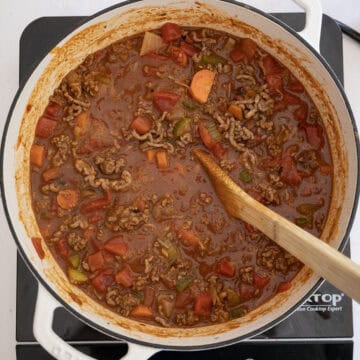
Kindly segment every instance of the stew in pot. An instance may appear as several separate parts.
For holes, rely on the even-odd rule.
[[[195,148],[206,148],[238,184],[254,198],[318,237],[325,223],[332,189],[332,163],[327,137],[318,111],[301,83],[288,69],[249,38],[237,38],[228,34],[204,28],[183,28],[167,22],[160,29],[123,39],[89,56],[64,78],[51,97],[43,115],[39,118],[30,155],[32,205],[42,236],[72,283],[77,285],[92,298],[121,315],[167,327],[205,326],[243,316],[278,293],[291,289],[291,281],[303,265],[249,224],[230,218],[215,194],[207,176],[190,152]],[[34,245],[42,257],[41,239],[32,238]]]

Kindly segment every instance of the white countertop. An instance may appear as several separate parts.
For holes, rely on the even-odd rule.
[[[28,1],[18,0],[0,1],[0,124],[1,133],[10,106],[18,86],[19,38],[24,28],[34,19],[45,16],[69,16],[90,15],[102,9],[120,2],[115,0],[36,0]],[[15,351],[16,279],[16,247],[5,221],[2,206],[0,212],[1,245],[0,250],[0,359],[9,360],[16,360]],[[351,104],[359,129],[360,127],[360,44],[344,36],[344,60],[345,90]],[[360,15],[359,0],[322,0],[324,13],[337,19],[360,31]],[[244,2],[268,12],[285,12],[300,11],[299,7],[290,0],[242,0]],[[353,260],[360,264],[360,214],[357,215],[351,234],[351,247]],[[360,304],[354,304],[354,360],[360,360]]]

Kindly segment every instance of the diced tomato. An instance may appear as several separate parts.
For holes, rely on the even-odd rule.
[[[282,78],[281,74],[268,74],[270,75],[266,75],[266,81],[270,89],[277,90],[282,90],[283,85]]]
[[[196,54],[200,52],[200,49],[197,48],[190,44],[183,42],[182,42],[180,46],[180,47],[183,51],[186,54],[191,57]]]
[[[246,56],[249,61],[253,59],[256,53],[257,48],[257,44],[251,39],[247,38],[245,38],[241,40],[241,47],[244,52]]]
[[[181,36],[181,30],[180,26],[174,23],[170,23],[170,22],[163,24],[160,30],[161,30],[161,35],[163,39],[163,41],[167,43],[178,40]]]
[[[287,182],[292,185],[296,185],[300,183],[302,179],[299,173],[296,168],[295,164],[291,156],[287,155],[282,158],[281,167],[282,165],[281,178]]]
[[[234,62],[238,62],[246,60],[251,61],[254,57],[256,53],[257,48],[257,44],[252,40],[248,38],[243,38],[237,45],[230,53],[230,57]]]
[[[100,221],[103,217],[99,214],[92,214],[94,215],[90,215],[87,219],[90,224],[94,224]]]
[[[186,67],[188,63],[188,58],[187,54],[179,47],[173,46],[171,48],[171,57],[174,62],[182,67]]]
[[[105,191],[105,197],[99,199],[93,200],[89,202],[84,204],[80,207],[80,211],[84,213],[90,212],[102,209],[109,205],[111,202],[111,196],[109,191]]]
[[[291,82],[287,85],[287,89],[289,89],[289,90],[297,93],[301,93],[304,92],[304,87],[300,82],[296,80],[296,81]]]
[[[180,96],[174,93],[169,92],[165,91],[158,91],[153,93],[153,102],[155,107],[159,110],[164,112],[165,111],[170,111],[176,104],[180,97]]]
[[[300,105],[293,113],[296,120],[300,122],[304,122],[307,118],[308,114],[308,107],[306,103],[304,103]]]
[[[215,157],[220,158],[225,154],[227,150],[224,148],[220,142],[213,139],[206,126],[201,122],[200,122],[198,126],[200,136],[204,144],[213,154]]]
[[[243,61],[248,59],[247,58],[245,54],[241,48],[237,47],[232,50],[229,55],[232,61],[237,62]]]
[[[153,313],[151,308],[145,305],[141,304],[132,309],[132,310],[130,314],[132,316],[142,318],[151,318],[153,317]]]
[[[169,59],[169,57],[164,55],[153,52],[151,52],[144,55],[148,57],[156,60],[165,61]]]
[[[127,288],[131,287],[133,283],[134,278],[128,267],[125,267],[115,275],[115,278],[116,282]]]
[[[135,130],[138,134],[142,135],[150,131],[150,130],[152,126],[152,120],[144,116],[137,116],[132,122],[130,126],[131,129]]]
[[[259,275],[255,271],[253,276],[254,278],[254,286],[259,289],[263,289],[270,281],[270,277],[265,275],[263,276]]]
[[[211,313],[211,308],[212,302],[210,294],[206,292],[199,294],[195,299],[194,310],[195,314],[205,317],[209,316]]]
[[[304,128],[306,135],[307,140],[309,144],[318,149],[324,146],[324,142],[323,131],[321,127],[315,124],[315,125],[304,123],[301,126]]]
[[[181,228],[178,232],[178,235],[185,245],[190,246],[196,246],[200,244],[201,239],[196,235],[192,231]]]
[[[198,127],[199,129],[199,133],[202,140],[202,141],[206,147],[210,150],[216,145],[217,141],[214,140],[211,136],[206,126],[201,122],[200,122]]]
[[[255,294],[255,290],[254,286],[248,284],[242,283],[240,283],[239,288],[239,295],[242,302],[247,301],[253,298]]]
[[[62,172],[60,168],[58,167],[52,167],[54,168],[50,168],[43,172],[42,175],[43,180],[46,182],[56,179],[62,176]]]
[[[69,248],[67,243],[65,239],[60,239],[56,244],[55,246],[58,253],[62,258],[67,259],[69,254]]]
[[[330,166],[326,164],[325,165],[321,165],[319,169],[322,174],[327,175],[331,174],[331,166]]]
[[[53,135],[53,133],[57,124],[57,122],[44,116],[41,116],[38,121],[36,127],[35,131],[35,135],[42,138],[48,138]]]
[[[175,308],[179,309],[183,309],[188,305],[192,303],[193,299],[193,297],[190,291],[188,290],[184,290],[186,291],[179,292],[177,293],[175,303]]]
[[[250,224],[246,222],[245,221],[244,225],[247,232],[251,234],[256,232],[256,229]]]
[[[58,119],[61,117],[63,111],[62,107],[58,104],[52,101],[51,100],[45,109],[44,114],[51,118]]]
[[[108,287],[113,283],[113,270],[111,269],[106,269],[102,271],[99,274],[91,280],[91,284],[97,291],[101,293],[105,293],[106,292]]]
[[[227,149],[223,147],[223,145],[219,142],[214,145],[214,146],[211,150],[213,154],[216,158],[221,158],[226,154],[227,150]]]
[[[37,237],[31,237],[32,243],[38,255],[41,260],[44,259],[45,255],[44,251],[42,247],[42,242],[41,238]]]
[[[282,69],[279,63],[270,55],[266,55],[266,56],[262,58],[263,71],[265,76],[272,74],[280,74],[282,71]]]
[[[149,306],[149,307],[153,304],[155,296],[155,290],[154,288],[150,286],[146,286],[145,288],[144,295],[144,305]]]
[[[92,254],[88,256],[87,261],[91,271],[94,272],[103,268],[105,264],[104,258],[102,252],[103,251],[96,251],[98,252]]]
[[[216,272],[226,277],[233,277],[235,274],[235,267],[234,263],[227,258],[223,258],[217,263]]]
[[[281,282],[278,286],[277,291],[278,293],[286,291],[290,289],[292,285],[291,282]]]
[[[262,170],[266,170],[275,168],[281,165],[281,159],[279,158],[266,158],[262,160],[261,160],[259,164],[259,166]]]
[[[121,256],[126,254],[128,250],[128,244],[126,243],[121,235],[114,237],[107,241],[104,246],[104,249],[113,254]]]
[[[301,99],[297,96],[285,91],[283,93],[283,102],[287,105],[301,105],[303,103]]]

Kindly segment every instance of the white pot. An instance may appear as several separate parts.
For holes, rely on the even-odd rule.
[[[34,323],[34,333],[41,345],[55,357],[61,359],[90,359],[63,342],[52,330],[52,319],[54,308],[64,306],[77,317],[94,328],[116,338],[131,342],[127,356],[136,359],[146,358],[160,349],[196,350],[229,345],[262,332],[290,315],[320,284],[320,278],[307,268],[303,268],[293,281],[292,291],[279,294],[244,317],[221,324],[191,329],[162,328],[124,318],[101,306],[68,281],[65,275],[53,258],[44,241],[45,258],[40,260],[30,240],[34,236],[41,237],[32,209],[29,182],[29,153],[37,120],[47,104],[48,98],[66,74],[82,62],[85,56],[123,37],[159,27],[167,20],[189,26],[209,27],[253,39],[264,49],[278,58],[301,80],[320,111],[328,135],[335,171],[333,190],[328,219],[321,237],[333,246],[342,250],[349,232],[357,202],[358,170],[358,136],[349,105],[339,81],[323,59],[317,52],[320,36],[322,14],[318,0],[297,1],[307,9],[307,25],[302,35],[313,47],[292,30],[274,18],[248,6],[231,1],[210,0],[203,4],[190,0],[148,0],[126,2],[96,14],[57,45],[42,61],[16,96],[8,117],[4,133],[1,152],[2,168],[1,190],[8,222],[21,254],[27,264],[40,283]]]

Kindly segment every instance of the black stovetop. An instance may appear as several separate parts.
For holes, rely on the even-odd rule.
[[[151,359],[191,359],[262,360],[276,359],[281,360],[343,360],[352,359],[353,347],[352,308],[350,299],[331,285],[325,282],[309,300],[287,319],[278,325],[253,339],[226,348],[193,353],[177,352],[162,352],[155,355]],[[20,39],[20,84],[25,80],[39,62],[56,43],[86,19],[85,17],[44,17],[36,20],[27,26]],[[18,343],[16,350],[18,360],[28,359],[45,360],[53,359],[36,342],[32,330],[32,326],[37,289],[37,282],[18,255],[17,279],[16,339]],[[63,308],[56,310],[53,325],[55,332],[84,352],[98,359],[108,360],[117,359],[126,352],[126,345],[92,329],[77,319]],[[343,83],[342,34],[335,21],[324,15],[320,51]],[[301,30],[304,24],[304,14],[287,13],[274,15],[296,30]],[[345,251],[350,252],[349,245]]]

